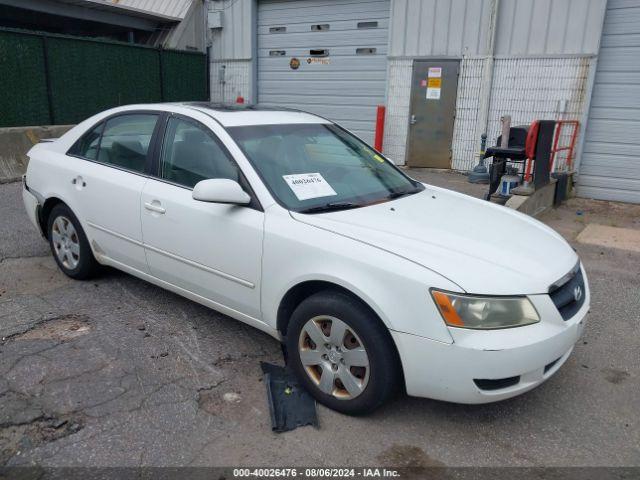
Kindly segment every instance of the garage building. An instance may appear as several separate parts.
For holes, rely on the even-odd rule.
[[[211,94],[214,101],[233,102],[239,97],[250,103],[276,104],[309,111],[331,118],[373,143],[377,105],[385,105],[383,152],[397,164],[468,171],[477,163],[481,134],[487,133],[489,145],[494,144],[500,129],[500,115],[511,114],[513,124],[527,124],[536,119],[577,120],[581,122],[574,163],[579,195],[596,198],[640,202],[640,160],[639,156],[640,94],[640,0],[209,0],[208,7]],[[565,168],[563,157],[559,159],[559,169]]]

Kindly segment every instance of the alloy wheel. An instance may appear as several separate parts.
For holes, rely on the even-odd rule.
[[[74,226],[70,219],[64,216],[58,216],[54,221],[52,225],[51,238],[55,253],[61,264],[68,270],[74,270],[78,265],[80,261],[80,247],[79,238]]]
[[[316,386],[324,393],[343,400],[350,400],[360,395],[365,389],[369,379],[370,367],[368,355],[363,343],[355,331],[344,322],[337,318],[329,316],[318,316],[307,321],[301,330],[298,345],[300,359],[306,373]]]

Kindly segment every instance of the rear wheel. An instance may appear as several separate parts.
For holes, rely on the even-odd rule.
[[[289,324],[287,336],[287,347],[289,362],[299,379],[319,402],[335,410],[349,414],[361,414],[369,412],[381,405],[397,391],[400,377],[397,356],[387,329],[377,317],[359,301],[342,292],[324,291],[313,295],[302,302],[293,313]]]
[[[98,266],[83,230],[77,218],[65,204],[57,204],[52,210],[48,219],[48,238],[54,258],[60,269],[68,276],[75,279],[88,279],[96,273]]]

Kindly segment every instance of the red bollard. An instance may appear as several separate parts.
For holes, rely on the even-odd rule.
[[[374,147],[377,151],[382,152],[383,142],[384,127],[385,113],[385,106],[380,105],[377,106],[376,121],[375,134]]]

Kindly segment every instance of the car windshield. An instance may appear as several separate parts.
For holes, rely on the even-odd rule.
[[[391,163],[356,137],[333,124],[284,124],[235,127],[227,129],[243,151],[277,200],[288,209],[304,213],[314,213],[360,207],[416,193],[425,189],[421,184],[410,179]]]

